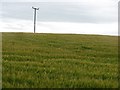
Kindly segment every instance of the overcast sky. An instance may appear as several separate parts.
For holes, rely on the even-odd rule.
[[[33,18],[33,13],[32,6],[38,7],[40,8],[37,12],[37,20],[38,22],[37,29],[39,32],[39,28],[44,34],[44,31],[50,33],[74,33],[85,34],[83,33],[94,34],[112,34],[116,35],[118,30],[117,28],[118,18],[118,1],[120,0],[16,0],[1,0],[0,15],[1,13],[0,19],[2,19],[2,22],[0,22],[2,24],[1,29],[2,32],[7,31],[12,31],[10,32],[16,31],[20,31],[21,28],[21,32],[26,29],[28,29],[30,29],[25,31],[31,32],[33,28],[31,27],[30,27],[33,23],[32,24]],[[28,24],[30,25],[29,28],[28,28]],[[14,30],[11,29],[15,28],[14,29]],[[92,31],[87,31],[90,30]]]

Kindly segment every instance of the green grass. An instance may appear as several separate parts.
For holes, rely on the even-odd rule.
[[[3,33],[2,36],[2,42],[3,48],[2,46],[3,66],[3,88],[117,88],[118,86],[118,38],[114,36],[89,35],[85,35],[63,34],[43,34],[21,33]]]

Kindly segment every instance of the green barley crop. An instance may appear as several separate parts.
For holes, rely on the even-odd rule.
[[[88,35],[63,34],[44,34],[22,33],[3,33],[2,36],[2,46],[3,44],[2,50],[3,62],[2,60],[3,66],[3,78],[2,76],[3,81],[2,86],[3,84],[3,88],[117,88],[118,86],[118,39],[116,36]]]

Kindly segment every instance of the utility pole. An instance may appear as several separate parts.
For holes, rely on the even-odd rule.
[[[32,7],[34,10],[34,32],[35,34],[36,24],[36,10],[40,10],[38,9],[40,8]]]

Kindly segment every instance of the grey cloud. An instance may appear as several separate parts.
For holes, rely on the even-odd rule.
[[[31,7],[34,6],[41,8],[39,9],[41,10],[37,11],[37,20],[40,21],[47,21],[64,22],[76,22],[93,23],[105,23],[116,22],[117,20],[117,10],[113,7],[95,7],[90,5],[86,3],[74,2],[39,2],[41,3],[26,2],[10,3],[5,2],[3,3],[2,4],[2,14],[3,18],[7,18],[5,17],[12,18],[21,19],[32,20],[33,18],[33,11]]]

